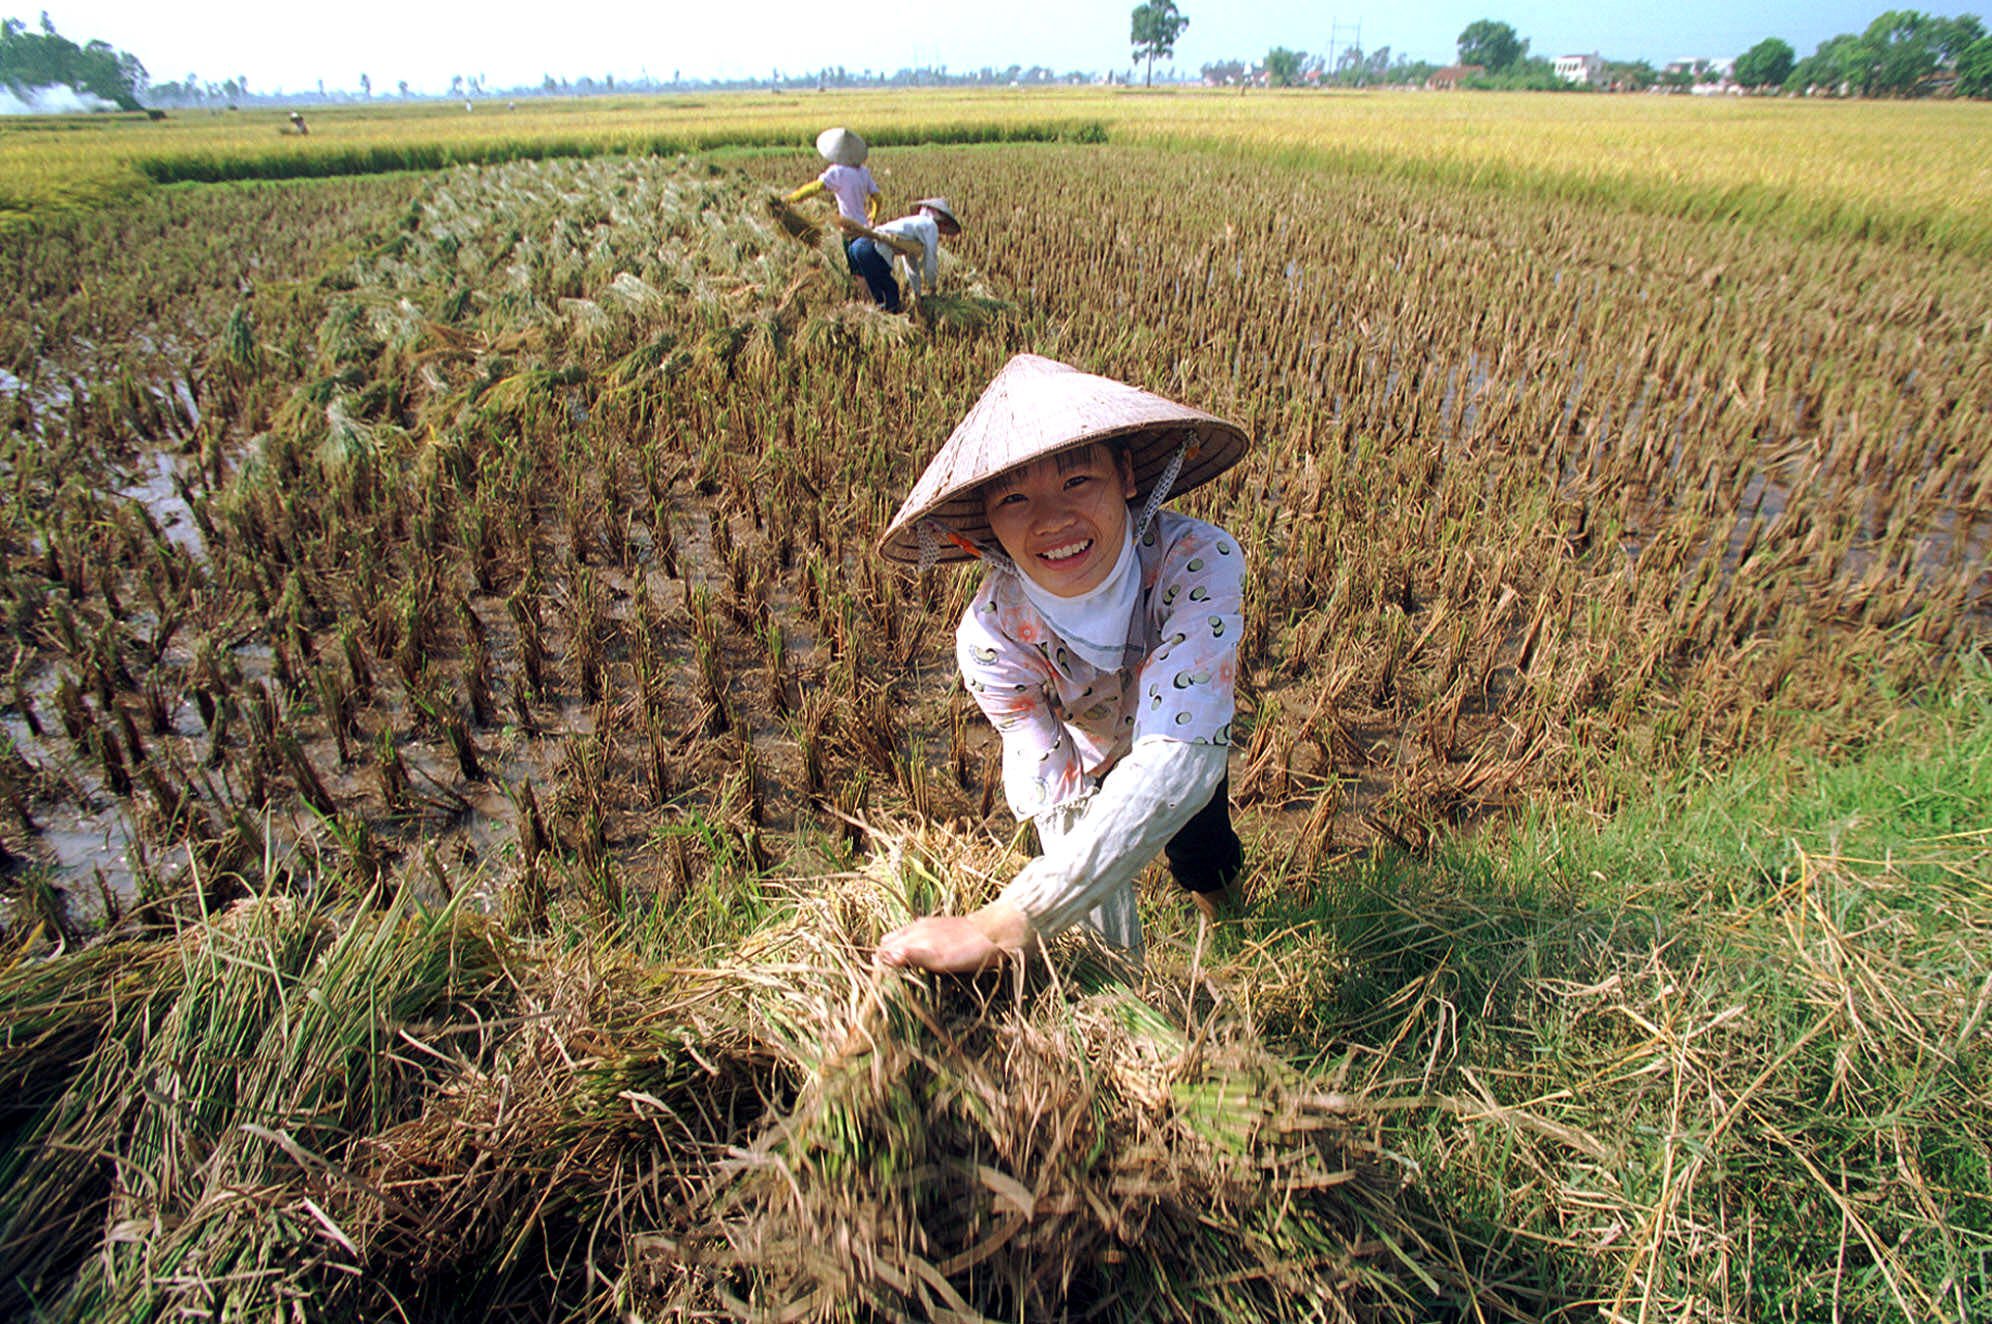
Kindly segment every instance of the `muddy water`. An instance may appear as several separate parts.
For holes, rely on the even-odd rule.
[[[43,813],[39,830],[12,844],[45,871],[64,900],[70,922],[80,929],[103,923],[108,908],[125,906],[137,898],[142,863],[135,850],[135,835],[121,805],[53,741],[37,737],[22,718],[11,713],[0,719],[0,729],[14,750],[36,766],[58,774],[82,790],[82,809],[68,801]],[[17,898],[0,896],[0,924],[13,931]]]
[[[190,507],[177,490],[175,479],[178,469],[175,458],[164,452],[155,452],[140,461],[139,470],[142,475],[137,481],[119,490],[119,494],[143,504],[171,543],[198,557],[205,556],[204,542]]]

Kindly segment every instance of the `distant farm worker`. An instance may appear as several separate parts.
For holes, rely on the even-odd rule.
[[[916,301],[924,293],[934,291],[938,274],[938,251],[941,238],[960,234],[962,226],[946,199],[936,197],[917,200],[912,213],[872,228],[839,215],[839,225],[852,237],[847,245],[847,261],[865,281],[875,301],[891,314],[901,311],[901,296],[893,271],[894,254],[907,258],[911,293]]]
[[[309,129],[303,116],[300,112],[294,111],[289,114],[289,120],[293,130],[300,135],[309,135]]]
[[[1233,719],[1244,567],[1240,543],[1221,528],[1160,507],[1169,498],[1205,483],[1241,458],[1249,442],[1237,425],[1128,385],[1026,353],[1010,360],[930,462],[881,540],[881,554],[904,563],[982,559],[986,575],[957,629],[957,660],[967,689],[1001,736],[1005,794],[1016,816],[1033,821],[1043,852],[1017,873],[995,901],[968,915],[924,917],[882,938],[877,957],[885,964],[957,973],[983,969],[1081,922],[1138,961],[1143,947],[1132,881],[1159,849],[1199,910],[1215,919],[1231,908],[1243,851],[1230,819],[1226,763]]]
[[[867,228],[876,220],[881,205],[881,195],[865,162],[868,154],[868,147],[860,136],[846,128],[832,127],[818,136],[816,146],[819,153],[829,164],[817,178],[801,186],[788,195],[787,201],[793,204],[825,191],[829,192],[837,205],[840,225],[849,222]],[[866,235],[861,231],[847,233],[845,244],[847,263],[852,273],[870,281],[852,252],[852,246]]]

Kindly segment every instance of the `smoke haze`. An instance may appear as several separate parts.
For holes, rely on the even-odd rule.
[[[113,103],[64,85],[19,89],[0,85],[0,115],[64,114],[86,112],[115,111],[118,107]]]

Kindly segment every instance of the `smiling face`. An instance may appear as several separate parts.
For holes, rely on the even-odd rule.
[[[1096,444],[1044,458],[991,480],[982,490],[985,514],[1002,548],[1030,579],[1052,594],[1063,597],[1081,596],[1104,581],[1120,557],[1129,516],[1127,502],[1137,494],[1130,464],[1121,450]]]

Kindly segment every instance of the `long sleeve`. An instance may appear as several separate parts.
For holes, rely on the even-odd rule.
[[[1227,744],[1235,710],[1235,686],[1243,618],[1244,557],[1236,541],[1221,529],[1192,521],[1178,519],[1156,522],[1171,532],[1153,590],[1158,644],[1142,661],[1137,672],[1139,697],[1132,737],[1165,736],[1195,743]],[[1144,538],[1153,539],[1158,531],[1152,528]]]
[[[1225,774],[1227,747],[1149,736],[1138,741],[1076,812],[1054,810],[1037,818],[1046,852],[1020,870],[998,899],[1021,910],[1039,936],[1050,936],[1089,916],[1110,942],[1139,952],[1140,932],[1132,894],[1132,879],[1209,800]]]

